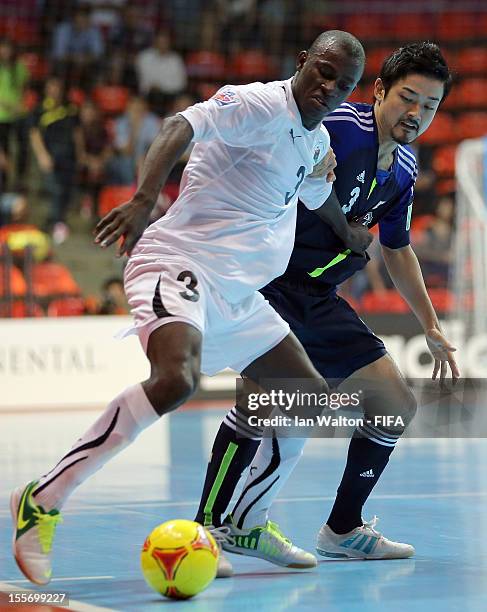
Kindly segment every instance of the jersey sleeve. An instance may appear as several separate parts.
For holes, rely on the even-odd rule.
[[[284,90],[280,88],[273,88],[259,84],[254,84],[247,86],[224,86],[211,98],[204,102],[195,104],[180,113],[191,125],[194,133],[193,142],[220,141],[230,146],[248,146],[261,144],[272,135],[272,131],[286,116],[286,103]]]
[[[328,198],[332,190],[333,183],[326,182],[326,168],[324,165],[325,158],[330,148],[330,137],[325,127],[321,125],[320,136],[315,148],[315,165],[312,173],[305,177],[299,191],[299,198],[305,205],[308,209],[313,210],[318,209]]]
[[[414,193],[414,184],[411,184],[399,197],[398,204],[392,207],[390,211],[379,221],[379,236],[381,245],[385,246],[391,249],[397,249],[409,245],[410,241],[409,235]]]

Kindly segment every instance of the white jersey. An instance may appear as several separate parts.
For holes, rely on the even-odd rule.
[[[320,207],[330,194],[332,186],[323,178],[308,177],[317,163],[322,160],[329,148],[330,140],[327,130],[321,125],[311,132],[303,127],[300,114],[293,96],[290,79],[265,84],[257,83],[240,86],[225,86],[210,100],[190,107],[180,114],[193,126],[195,144],[182,178],[180,195],[165,216],[147,228],[133,253],[133,257],[181,255],[195,262],[222,296],[232,303],[240,301],[285,271],[293,248],[298,196],[310,210]]]

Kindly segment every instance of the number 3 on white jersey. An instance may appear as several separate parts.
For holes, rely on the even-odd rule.
[[[351,196],[348,204],[342,206],[342,210],[345,214],[349,212],[352,208],[358,198],[360,194],[360,187],[356,187],[351,191],[350,196]]]

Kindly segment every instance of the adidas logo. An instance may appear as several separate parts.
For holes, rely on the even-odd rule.
[[[373,471],[373,469],[370,469],[366,471],[361,473],[360,476],[363,477],[367,477],[367,478],[371,477],[375,477],[375,475]]]
[[[358,175],[357,174],[356,180],[362,183],[362,185],[365,181],[365,170]]]

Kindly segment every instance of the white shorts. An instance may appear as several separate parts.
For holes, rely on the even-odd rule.
[[[273,348],[289,334],[289,326],[277,313],[258,291],[236,304],[230,303],[213,288],[208,280],[209,273],[190,260],[175,255],[159,259],[139,255],[130,259],[124,273],[125,292],[136,324],[131,331],[137,333],[146,353],[149,335],[160,326],[173,322],[185,322],[199,329],[203,335],[201,369],[204,374],[212,375],[228,367],[240,373],[257,358]]]

